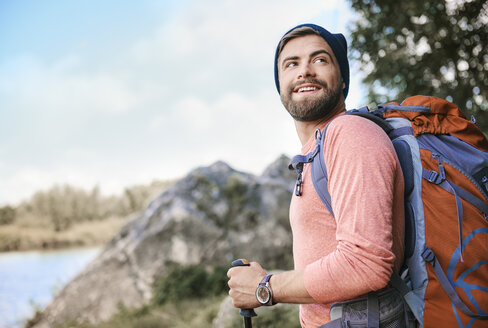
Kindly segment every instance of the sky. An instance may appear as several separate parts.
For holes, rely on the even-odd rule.
[[[274,85],[273,68],[274,52],[278,41],[287,30],[300,23],[315,23],[347,36],[352,14],[346,1],[232,0],[141,0],[137,1],[103,0],[66,1],[56,0],[0,0],[0,206],[8,204],[15,205],[41,190],[46,190],[57,184],[68,184],[89,190],[97,185],[104,194],[118,194],[128,186],[181,177],[196,167],[209,165],[219,160],[225,161],[237,170],[259,174],[281,154],[292,157],[301,150],[292,120],[282,105]],[[360,85],[360,73],[354,64],[351,68],[351,82],[346,108],[360,107],[365,103],[365,92]]]

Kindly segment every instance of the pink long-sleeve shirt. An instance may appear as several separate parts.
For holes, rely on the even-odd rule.
[[[331,305],[335,302],[361,297],[371,291],[380,289],[386,286],[394,268],[398,269],[403,259],[404,222],[403,197],[404,184],[400,166],[392,144],[384,132],[373,123],[363,118],[352,116],[342,116],[337,118],[329,125],[325,138],[324,154],[329,180],[329,188],[335,219],[327,210],[316,193],[311,179],[310,170],[311,165],[304,165],[302,196],[293,195],[290,207],[290,221],[293,234],[293,248],[295,268],[305,268],[305,288],[318,304],[300,305],[300,320],[303,327],[316,327],[330,321],[329,311]],[[303,155],[309,152],[316,146],[313,136],[302,148]]]

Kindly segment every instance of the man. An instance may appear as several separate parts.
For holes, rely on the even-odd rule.
[[[283,104],[294,120],[297,133],[302,145],[302,154],[308,154],[315,146],[314,133],[334,118],[327,131],[325,138],[324,156],[329,177],[328,187],[331,197],[334,216],[330,214],[317,195],[311,180],[310,165],[303,166],[302,196],[293,195],[290,207],[290,220],[293,236],[294,270],[268,276],[260,264],[254,262],[248,267],[233,267],[228,272],[230,292],[235,308],[255,308],[262,305],[256,296],[256,289],[265,276],[262,286],[267,282],[272,297],[266,305],[282,302],[300,304],[300,320],[303,327],[317,327],[330,321],[329,309],[333,303],[362,297],[369,292],[386,288],[393,270],[398,270],[403,260],[403,179],[400,166],[392,145],[385,133],[377,126],[368,120],[354,116],[340,116],[345,110],[345,101],[349,86],[349,69],[346,40],[342,34],[333,34],[318,25],[304,24],[291,29],[280,41],[275,55],[275,82]]]

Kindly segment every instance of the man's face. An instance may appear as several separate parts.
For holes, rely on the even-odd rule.
[[[335,109],[343,95],[342,90],[344,86],[337,61],[328,43],[318,35],[307,35],[292,39],[284,47],[278,59],[278,68],[281,99],[285,107],[294,119],[298,121],[314,121],[322,119]]]

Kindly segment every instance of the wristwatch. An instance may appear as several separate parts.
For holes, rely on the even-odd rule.
[[[262,280],[259,284],[256,290],[256,297],[258,301],[261,305],[268,306],[274,305],[273,301],[272,292],[269,283],[270,277],[271,279],[272,274],[267,274]]]

